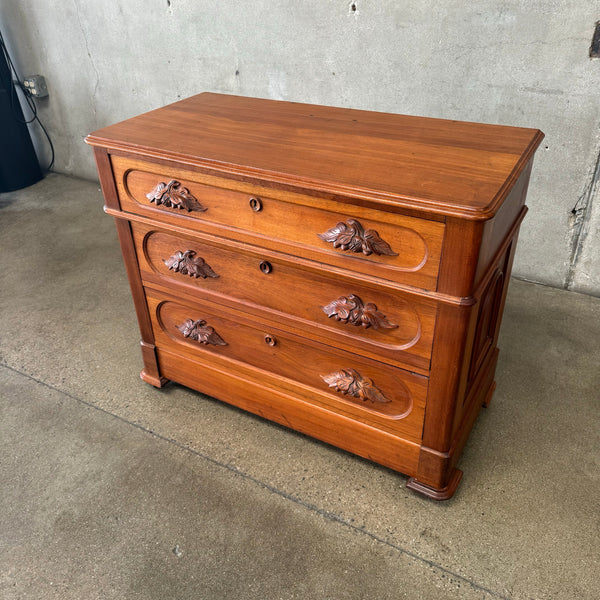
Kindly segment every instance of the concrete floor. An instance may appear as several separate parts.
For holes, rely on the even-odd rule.
[[[600,595],[600,299],[512,280],[503,326],[497,389],[490,408],[482,412],[459,463],[466,474],[453,500],[434,504],[405,489],[405,477],[173,384],[159,391],[141,381],[137,325],[112,220],[104,215],[98,185],[54,174],[30,188],[0,197],[0,598],[17,599],[377,599],[597,599]]]

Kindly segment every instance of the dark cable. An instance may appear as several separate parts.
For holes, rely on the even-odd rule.
[[[55,152],[53,144],[48,132],[37,114],[37,107],[29,91],[21,85],[21,80],[16,69],[6,46],[1,31],[0,33],[0,45],[9,67],[9,79],[7,89],[11,89],[11,110],[13,118],[17,121],[23,124],[30,124],[36,121],[41,128],[47,139],[51,150],[51,160],[49,165],[44,171],[48,171],[53,167],[55,159]],[[19,118],[15,111],[15,102],[19,102],[15,87],[15,82],[22,90],[27,104],[33,115],[29,120]],[[16,81],[11,81],[11,70],[15,77]]]

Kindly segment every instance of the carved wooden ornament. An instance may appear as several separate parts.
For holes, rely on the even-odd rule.
[[[376,305],[372,303],[365,303],[356,295],[352,294],[347,297],[342,296],[321,308],[329,318],[334,317],[337,321],[367,328],[372,327],[375,329],[390,329],[397,328],[398,325],[391,323],[385,315],[379,311]]]
[[[195,257],[196,252],[192,250],[187,250],[183,252],[179,251],[174,254],[168,259],[163,262],[169,269],[182,274],[197,278],[200,277],[204,278],[208,277],[215,278],[219,277],[202,257]]]
[[[321,377],[329,386],[345,395],[349,395],[364,401],[370,400],[373,403],[388,403],[390,402],[374,384],[369,378],[363,378],[358,372],[353,369],[345,369]]]
[[[159,182],[153,190],[149,193],[145,195],[151,203],[154,202],[157,206],[162,205],[169,208],[184,209],[189,212],[194,211],[202,212],[207,210],[190,192],[187,188],[183,187],[179,181],[171,180],[167,185],[163,182]]]
[[[321,234],[317,234],[319,238],[327,242],[332,243],[334,248],[340,247],[343,250],[349,250],[355,252],[362,252],[367,256],[372,254],[397,256],[398,254],[392,250],[389,244],[380,237],[377,231],[370,229],[365,230],[361,224],[355,219],[348,219],[345,223],[339,222],[336,226]]]
[[[215,331],[212,327],[208,326],[204,320],[196,320],[188,319],[182,324],[177,326],[177,327],[184,337],[189,338],[203,344],[219,345],[224,346],[228,345]]]

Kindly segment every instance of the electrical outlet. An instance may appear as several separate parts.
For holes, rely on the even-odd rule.
[[[31,95],[35,97],[40,98],[48,96],[48,91],[45,80],[44,76],[40,75],[31,75],[33,76],[26,77],[23,82],[23,86],[27,92]]]

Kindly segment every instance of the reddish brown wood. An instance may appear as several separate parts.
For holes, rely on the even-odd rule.
[[[328,385],[337,391],[365,401],[369,400],[373,403],[389,403],[390,399],[385,397],[369,378],[362,377],[358,372],[353,369],[344,369],[321,377]]]
[[[194,172],[175,167],[166,170],[158,164],[112,157],[121,208],[128,213],[146,216],[167,226],[182,227],[285,252],[347,269],[435,290],[444,228],[441,223],[373,210],[344,206],[344,214],[340,215],[338,203],[331,204],[297,193],[273,193],[258,186],[241,185],[222,178],[202,176]],[[340,220],[340,216],[360,221],[364,229],[374,231],[394,248],[394,255],[373,254],[369,256],[338,250],[317,236]],[[147,190],[161,179],[167,179],[174,175],[208,210],[204,212],[175,210],[161,205],[150,204],[146,197]],[[248,201],[255,195],[261,196],[261,211],[254,211]]]
[[[340,222],[325,233],[318,234],[319,238],[326,242],[332,243],[334,248],[339,248],[344,251],[361,252],[367,256],[373,254],[380,255],[397,256],[398,253],[393,251],[390,245],[379,236],[378,232],[372,229],[365,229],[360,222],[354,219],[349,219],[345,222]]]
[[[396,329],[398,325],[391,323],[385,315],[372,303],[364,303],[358,295],[351,294],[348,296],[342,296],[333,301],[322,308],[327,316],[343,323],[349,323],[356,326],[361,326],[365,328],[373,327],[375,329]]]
[[[145,367],[141,371],[140,376],[143,380],[157,388],[162,388],[170,381],[161,375],[160,376],[156,352],[156,347],[152,344],[147,343],[142,340],[141,345],[142,354]]]
[[[93,150],[102,190],[105,202],[105,209],[107,208],[119,211],[120,207],[119,198],[114,179],[110,157],[107,150],[101,147],[94,147]]]
[[[420,439],[427,382],[426,378],[343,351],[319,344],[270,325],[268,329],[244,313],[233,309],[225,310],[219,305],[206,302],[185,304],[178,298],[147,289],[148,302],[154,326],[157,346],[171,350],[194,360],[201,359],[228,365],[237,364],[268,371],[305,388],[309,388],[331,408],[346,413],[358,409],[363,419],[374,418],[378,424],[384,423],[394,431],[403,433],[411,441]],[[362,379],[375,381],[378,389],[391,402],[374,404],[362,402],[362,398],[337,394],[322,377],[342,370],[353,370],[360,373]],[[179,326],[190,318],[190,324],[197,320],[206,321],[227,344],[201,345],[183,335]],[[275,338],[276,344],[269,344],[265,337]]]
[[[146,194],[146,198],[152,203],[169,208],[184,210],[188,212],[196,211],[203,212],[208,209],[203,207],[188,189],[182,186],[181,183],[173,179],[169,183],[160,182],[154,187],[152,191]]]
[[[138,264],[129,222],[119,219],[115,219],[118,236],[135,305],[141,336],[141,345],[144,367],[140,375],[143,380],[156,387],[163,387],[169,381],[160,375],[156,356],[153,333]],[[104,148],[94,148],[94,154],[97,166],[105,202],[105,209],[119,210],[119,199],[111,167],[110,157]]]
[[[89,144],[209,168],[220,173],[237,174],[256,180],[270,180],[305,188],[378,199],[381,203],[475,219],[485,219],[491,217],[514,183],[512,176],[520,173],[543,138],[538,130],[414,117],[205,93],[98,131],[87,137]]]
[[[386,289],[381,284],[372,285],[324,272],[320,266],[308,273],[294,261],[276,256],[263,250],[247,247],[233,247],[224,241],[217,242],[197,236],[189,239],[154,228],[146,227],[133,223],[134,238],[143,279],[148,283],[177,288],[178,292],[192,294],[197,298],[245,305],[245,310],[260,314],[269,308],[276,324],[293,319],[302,335],[320,339],[343,349],[349,349],[401,366],[428,371],[437,309],[437,304],[414,295]],[[327,307],[341,290],[352,290],[356,296],[368,299],[395,327],[350,328],[329,318],[323,307]],[[219,274],[219,278],[198,279],[178,276],[164,264],[163,258],[183,245],[202,257]],[[271,266],[265,272],[260,266],[266,262]]]
[[[216,360],[204,360],[198,356],[193,359],[165,349],[158,349],[158,358],[162,372],[172,380],[298,431],[403,473],[416,473],[419,453],[419,444],[410,441],[403,435],[392,432],[383,426],[376,426],[353,413],[345,413],[339,410],[333,410],[317,396],[312,388],[304,390],[266,372],[254,370],[242,365],[222,365]]]
[[[486,395],[482,403],[482,407],[484,408],[488,408],[491,402],[492,397],[496,387],[496,383],[494,381],[493,383]]]
[[[441,501],[450,499],[454,494],[462,478],[463,472],[457,469],[454,469],[448,479],[448,483],[444,486],[439,488],[430,486],[419,481],[413,477],[409,478],[406,484],[407,488],[426,496],[432,500]]]
[[[201,256],[196,256],[195,250],[176,251],[168,260],[163,261],[166,266],[175,273],[179,273],[193,277],[198,278],[200,277],[204,279],[208,277],[215,278],[219,277]]]
[[[466,443],[472,428],[479,412],[484,404],[489,404],[496,386],[494,376],[499,352],[496,347],[488,356],[477,377],[477,384],[472,386],[469,394],[465,401],[465,409],[462,414],[459,427],[455,431],[452,444],[448,453],[448,459],[444,466],[445,472],[450,473],[458,462],[463,448]]]
[[[208,344],[220,346],[224,346],[228,345],[215,330],[202,319],[186,319],[186,321],[180,325],[177,325],[177,329],[180,331],[184,338],[188,338],[202,344]]]
[[[456,465],[480,408],[491,400],[498,354],[497,341],[534,152],[543,136],[538,130],[456,122],[208,94],[202,94],[91,134],[108,213],[115,216],[142,335],[143,379],[158,387],[171,379],[408,474],[407,487],[436,500],[451,498],[463,474]]]
[[[494,262],[498,255],[502,253],[507,241],[515,237],[517,229],[525,215],[527,210],[524,206],[532,167],[533,159],[526,167],[494,217],[485,222],[482,237],[481,246],[475,278],[475,287],[479,284],[485,275],[490,264]]]

